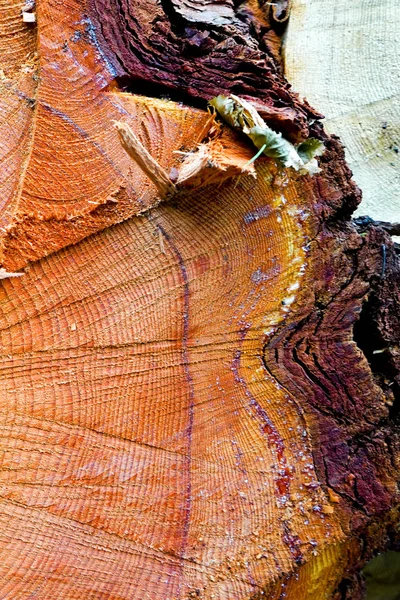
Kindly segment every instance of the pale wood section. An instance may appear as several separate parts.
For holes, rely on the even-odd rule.
[[[286,75],[296,91],[326,116],[325,124],[327,130],[340,136],[346,148],[347,159],[356,181],[363,191],[363,200],[357,212],[379,220],[396,221],[400,220],[400,153],[400,117],[399,113],[400,83],[399,61],[400,49],[400,5],[398,0],[360,1],[351,3],[346,0],[293,0],[291,15],[284,48]]]

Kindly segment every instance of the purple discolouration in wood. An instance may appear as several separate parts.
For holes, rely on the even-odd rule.
[[[347,515],[351,528],[364,527],[370,518],[384,513],[398,502],[399,498],[396,488],[400,473],[400,465],[397,457],[400,444],[400,432],[396,419],[396,410],[390,409],[390,403],[396,402],[396,388],[399,372],[393,361],[384,377],[371,371],[366,360],[365,351],[372,367],[373,350],[363,345],[361,349],[353,340],[353,331],[363,305],[379,281],[383,295],[381,305],[388,306],[399,293],[400,268],[391,243],[383,231],[373,230],[368,232],[368,239],[359,237],[354,227],[348,225],[342,239],[325,227],[318,236],[319,255],[314,253],[315,268],[323,277],[317,281],[316,296],[308,299],[308,312],[303,313],[302,320],[286,325],[275,338],[268,342],[265,349],[266,363],[273,376],[298,400],[306,413],[311,414],[316,430],[312,431],[314,459],[319,480],[333,490],[341,499],[341,507]],[[384,237],[388,248],[388,277],[392,278],[390,291],[380,276],[382,259],[380,250]],[[390,352],[391,337],[385,334],[374,342],[380,347],[386,343]],[[369,329],[370,344],[374,343],[373,329]]]
[[[182,357],[183,365],[188,391],[189,398],[188,411],[188,423],[184,433],[187,438],[186,463],[184,472],[187,478],[185,491],[184,510],[180,555],[182,570],[184,562],[188,539],[192,506],[192,480],[191,476],[192,458],[192,439],[194,420],[194,390],[193,381],[189,366],[190,362],[188,346],[189,330],[189,300],[190,296],[188,276],[186,266],[181,253],[174,243],[171,237],[161,225],[156,225],[165,239],[176,259],[180,271],[183,289],[183,308],[182,315],[183,319],[182,342]]]
[[[267,218],[271,213],[272,210],[270,206],[266,205],[264,206],[258,207],[254,210],[250,211],[244,215],[244,221],[246,224],[250,224],[263,218]]]
[[[274,480],[275,486],[275,495],[279,506],[284,507],[289,500],[290,496],[290,484],[292,477],[292,472],[287,463],[285,455],[285,448],[283,440],[275,426],[264,409],[254,397],[249,388],[246,381],[240,374],[240,363],[242,352],[241,348],[245,339],[247,331],[250,326],[248,325],[242,327],[239,333],[239,347],[236,351],[232,363],[232,369],[235,380],[242,388],[249,401],[249,407],[251,408],[253,415],[257,418],[262,435],[266,437],[269,445],[273,450],[276,457],[278,469],[277,471],[278,475]],[[300,550],[301,543],[298,537],[291,532],[289,523],[286,521],[282,522],[283,529],[282,538],[284,542],[288,547],[291,554],[296,563],[301,563],[304,558]]]

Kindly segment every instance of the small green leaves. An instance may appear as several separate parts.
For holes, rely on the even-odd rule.
[[[286,167],[292,166],[297,170],[301,167],[303,163],[297,154],[292,144],[283,138],[281,133],[276,133],[266,125],[262,127],[256,126],[249,130],[248,135],[257,148],[265,147],[264,153],[265,155],[278,160]]]
[[[315,156],[319,156],[323,153],[325,148],[322,142],[314,138],[310,138],[296,147],[283,137],[281,133],[277,133],[269,127],[250,103],[232,94],[228,97],[222,95],[212,99],[209,103],[230,126],[243,132],[252,140],[253,144],[267,156],[276,159],[285,167],[291,167],[302,173],[308,173],[312,175],[320,171]],[[258,158],[259,153],[251,160]]]
[[[319,140],[315,138],[309,138],[296,147],[298,153],[300,157],[305,163],[311,160],[315,157],[323,154],[325,150],[324,144]]]
[[[231,127],[239,129],[243,128],[242,121],[243,108],[235,104],[234,100],[230,97],[220,95],[216,97],[209,101],[209,104],[215,108],[218,113]]]

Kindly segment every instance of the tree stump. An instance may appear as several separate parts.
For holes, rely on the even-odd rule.
[[[0,15],[2,145],[1,272],[1,437],[0,548],[1,598],[143,600],[361,598],[360,568],[375,550],[395,544],[398,538],[399,422],[399,264],[389,235],[368,221],[357,226],[349,219],[360,199],[337,138],[325,134],[318,113],[294,94],[282,74],[278,47],[288,8],[284,3],[182,0],[113,2],[37,0],[36,9],[5,2]],[[312,176],[284,167],[264,156],[248,166],[255,149],[247,138],[209,115],[206,102],[216,95],[232,93],[252,103],[269,126],[297,145],[312,135],[325,143],[319,173]],[[161,197],[157,186],[122,147],[113,122],[128,124],[146,151],[174,183],[188,160],[207,157],[170,199]]]

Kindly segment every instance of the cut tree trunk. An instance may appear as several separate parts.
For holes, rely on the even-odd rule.
[[[292,92],[280,69],[280,36],[288,13],[286,3],[183,0],[77,1],[38,0],[33,24],[16,1],[0,2],[1,170],[1,376],[0,597],[16,599],[182,600],[193,598],[230,600],[362,598],[361,567],[375,551],[398,542],[400,453],[399,265],[389,234],[368,221],[355,225],[350,218],[360,199],[338,139],[323,132],[319,114]],[[294,144],[315,136],[326,144],[317,175],[304,175],[265,156],[248,165],[256,150],[250,140],[206,112],[207,99],[230,92],[252,103],[267,123]],[[156,180],[121,145],[115,123],[130,129],[167,178],[170,194],[162,195]]]

